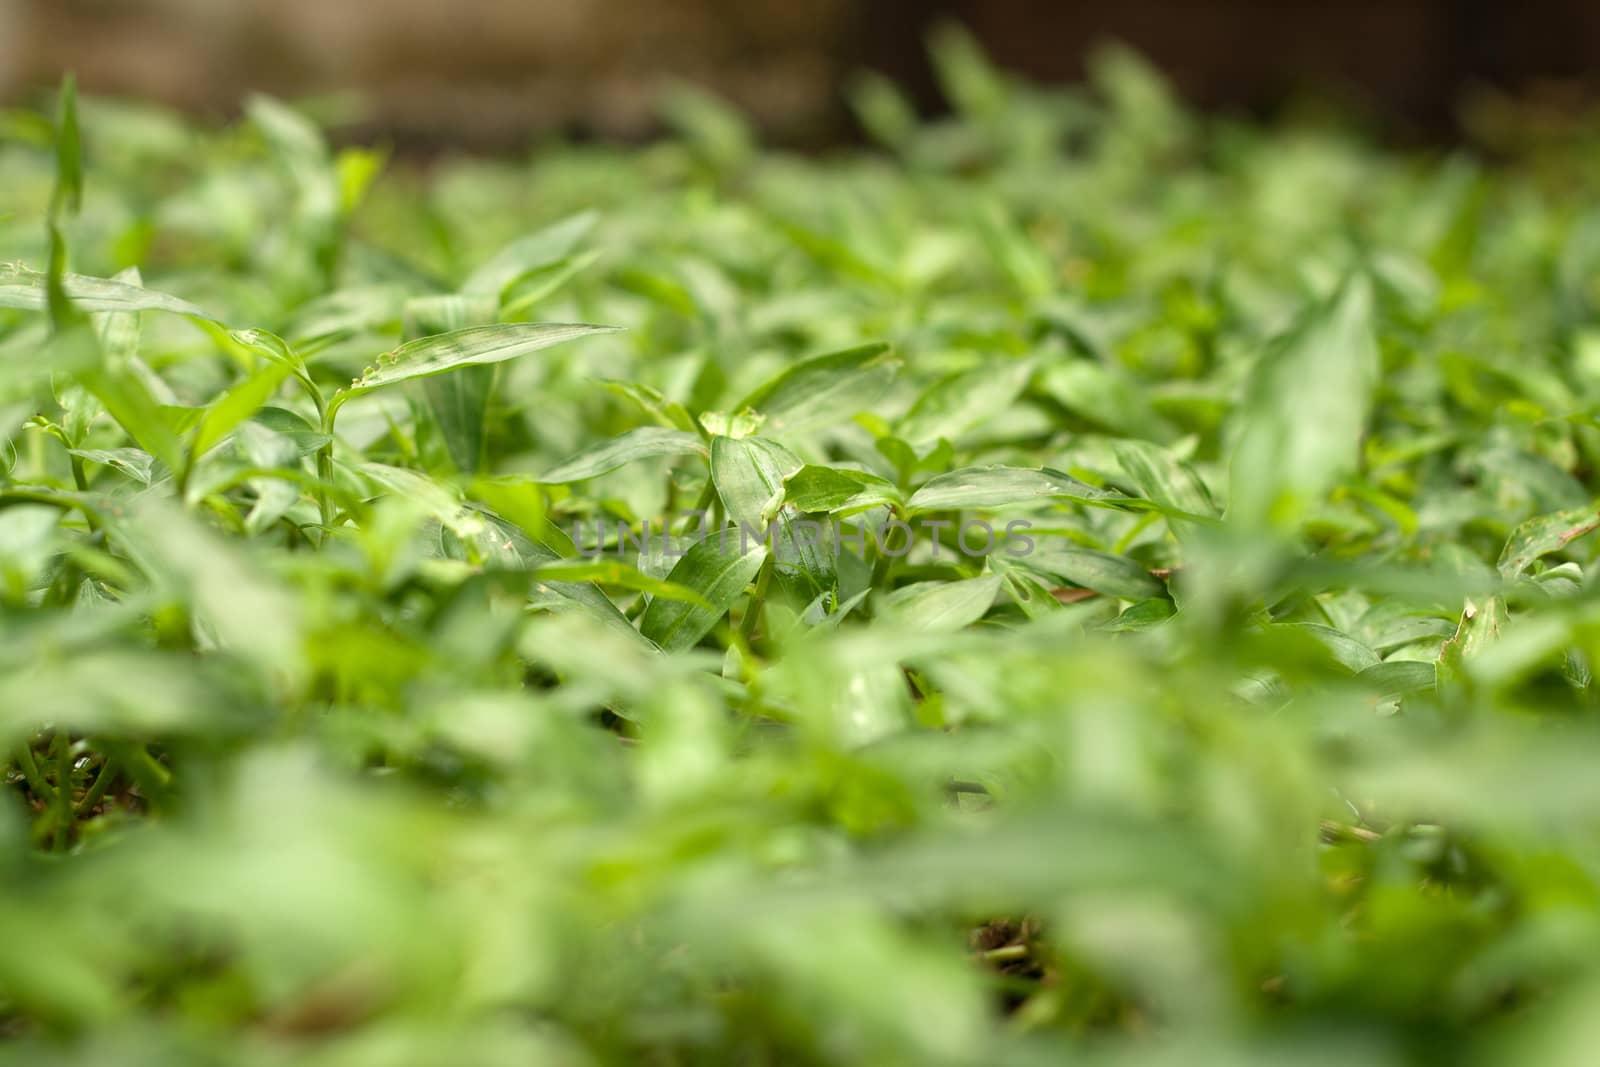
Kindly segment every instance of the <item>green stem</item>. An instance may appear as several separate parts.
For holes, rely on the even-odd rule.
[[[888,536],[890,531],[886,523],[884,535],[881,540],[875,539],[877,557],[869,583],[870,587],[875,589],[886,588],[896,558],[889,554]],[[891,519],[904,521],[898,509],[891,509]],[[906,548],[909,552],[909,533]]]
[[[317,468],[319,483],[317,490],[317,499],[324,539],[331,530],[334,514],[328,490],[333,480],[333,437],[336,415],[344,400],[346,393],[336,393],[328,402],[322,413],[322,431],[329,439],[317,451]]]
[[[163,804],[171,782],[171,772],[153,757],[143,742],[129,746],[121,746],[116,753],[129,776],[138,787],[145,801],[154,809],[159,809]]]
[[[119,773],[117,761],[114,757],[107,755],[96,777],[76,807],[76,814],[81,817],[91,813],[104,796]]]
[[[74,814],[72,794],[72,760],[70,740],[66,732],[58,730],[54,740],[55,781],[53,844],[57,851],[65,850],[74,821]]]
[[[87,494],[89,488],[85,469],[82,457],[69,453],[70,466],[76,489],[81,493]],[[98,532],[100,528],[99,520],[93,512],[85,510],[84,513],[87,524],[91,532]]]
[[[770,587],[774,566],[774,557],[770,553],[763,562],[756,581],[756,586],[741,623],[740,634],[747,645],[752,640],[764,608],[764,604]]]
[[[81,511],[90,523],[104,523],[104,516],[99,510],[82,499],[78,499],[67,493],[48,489],[33,489],[25,487],[10,487],[0,490],[0,508],[12,503],[42,503],[57,507],[67,511],[76,510]]]
[[[54,791],[45,779],[36,761],[31,747],[26,741],[17,746],[17,763],[30,790],[36,796],[46,800],[54,800]]]

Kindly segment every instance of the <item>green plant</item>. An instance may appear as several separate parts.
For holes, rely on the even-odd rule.
[[[853,97],[880,148],[810,160],[758,149],[739,117],[711,100],[674,96],[678,135],[646,148],[545,144],[528,163],[457,159],[421,169],[329,143],[294,109],[259,99],[237,129],[205,132],[154,109],[94,102],[0,116],[0,249],[19,262],[0,276],[0,726],[12,770],[0,821],[0,1051],[25,1063],[1034,1062],[1587,1062],[1600,937],[1593,540],[1600,445],[1600,216],[1579,192],[1588,144],[1532,169],[1388,154],[1337,130],[1253,127],[1187,115],[1140,60],[1109,52],[1086,90],[1043,92],[995,71],[958,35],[934,50],[956,113],[928,124],[879,81]]]

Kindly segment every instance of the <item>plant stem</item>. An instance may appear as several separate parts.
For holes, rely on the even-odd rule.
[[[115,757],[107,755],[96,777],[76,806],[76,814],[81,817],[91,812],[104,796],[120,771]]]
[[[56,783],[55,781],[53,845],[56,850],[65,850],[74,820],[74,812],[72,794],[72,760],[70,739],[64,730],[58,730],[53,743]]]
[[[740,627],[740,633],[747,645],[752,640],[761,616],[769,589],[774,568],[774,558],[770,553],[763,562],[756,581],[756,585]]]
[[[88,483],[85,468],[81,456],[69,453],[70,466],[76,488],[81,493],[88,493]],[[93,512],[84,509],[84,515],[88,526],[91,532],[98,532],[100,528],[99,521]]]
[[[875,540],[878,555],[870,579],[870,587],[875,589],[886,588],[895,559],[889,552],[888,536],[889,528],[886,523],[884,537]],[[902,518],[898,509],[891,509],[891,520],[898,520]],[[910,536],[908,532],[906,548],[908,554],[910,546]]]
[[[346,394],[336,393],[328,402],[322,413],[322,432],[330,439],[317,450],[317,470],[318,476],[317,499],[324,540],[331,531],[333,518],[332,503],[328,493],[333,479],[333,434],[336,415]]]
[[[16,758],[24,779],[33,793],[44,800],[53,800],[54,790],[45,779],[35,759],[31,746],[25,741],[18,746]]]

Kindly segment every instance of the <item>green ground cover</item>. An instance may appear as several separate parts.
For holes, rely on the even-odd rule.
[[[0,1057],[29,1064],[1593,1063],[1600,995],[1600,604],[1592,565],[1600,442],[1600,239],[1595,144],[1579,138],[1496,163],[1383,150],[1348,132],[1190,116],[1135,58],[1110,52],[1084,89],[1042,92],[994,72],[957,36],[935,48],[954,117],[921,123],[889,86],[864,81],[853,99],[877,146],[809,158],[763,149],[732,110],[689,94],[671,98],[673,137],[648,147],[542,144],[524,161],[404,160],[330,144],[308,114],[265,99],[220,132],[110,101],[0,116],[0,305],[0,744],[8,761],[0,833]]]

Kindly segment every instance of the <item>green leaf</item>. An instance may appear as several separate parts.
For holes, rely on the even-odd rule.
[[[549,226],[518,239],[502,249],[468,276],[459,290],[464,294],[486,297],[498,303],[519,280],[535,272],[554,266],[571,255],[583,239],[592,231],[599,217],[596,212],[586,211],[561,220]]]
[[[1436,684],[1437,669],[1433,663],[1414,661],[1390,660],[1368,667],[1358,673],[1357,680],[1381,697],[1394,697],[1433,689]]]
[[[786,501],[803,513],[823,512],[849,514],[876,506],[899,504],[903,498],[892,482],[871,473],[847,468],[806,465],[789,475],[785,483]]]
[[[710,611],[713,607],[695,590],[645,574],[633,566],[618,560],[583,561],[575,560],[564,560],[538,566],[533,573],[540,581],[571,582],[591,582],[639,591],[663,600],[684,602]]]
[[[453,374],[428,376],[423,382],[423,390],[452,460],[460,471],[470,474],[478,469],[484,445],[484,429],[496,370],[492,366],[465,367]],[[495,314],[494,298],[451,295],[437,295],[408,300],[404,314],[406,339],[413,340],[492,321]]]
[[[815,357],[791,366],[747,396],[738,407],[760,412],[766,418],[762,428],[770,433],[799,431],[848,420],[853,414],[870,406],[885,390],[899,368],[899,361],[892,356],[886,344],[877,343]]]
[[[898,85],[891,79],[879,74],[869,72],[856,78],[849,88],[849,101],[857,119],[872,137],[885,146],[902,152],[906,151],[916,133],[918,118],[915,108]]]
[[[1002,466],[964,468],[931,478],[915,491],[907,503],[907,511],[914,512],[976,508],[989,508],[1059,499],[1087,502],[1113,501],[1126,498],[1111,491],[1099,489],[1061,472],[1046,468],[1025,468]]]
[[[1373,650],[1354,638],[1334,628],[1318,623],[1300,622],[1282,625],[1297,632],[1309,635],[1328,650],[1333,659],[1353,673],[1362,673],[1379,664],[1379,657]]]
[[[236,427],[261,409],[291,373],[291,366],[278,362],[267,362],[233,386],[208,406],[195,434],[190,449],[190,455],[197,458],[203,455]]]
[[[1233,458],[1229,517],[1240,524],[1294,527],[1343,478],[1355,471],[1379,367],[1373,332],[1372,299],[1368,283],[1359,275],[1348,278],[1332,297],[1308,311],[1293,331],[1263,356],[1252,377],[1248,397],[1239,414],[1241,437]]]
[[[657,427],[641,427],[601,442],[572,456],[536,479],[543,484],[560,484],[587,480],[642,459],[664,456],[676,456],[696,453],[706,455],[706,446],[699,436],[688,432]]]
[[[821,587],[830,584],[834,568],[821,526],[803,528],[792,519],[792,509],[783,509],[786,478],[803,468],[801,460],[779,444],[757,437],[732,438],[719,436],[712,440],[710,463],[712,481],[728,515],[741,532],[760,537],[772,530],[770,542],[778,564],[798,567]]]
[[[991,364],[947,377],[924,391],[899,426],[897,436],[915,446],[925,446],[942,437],[952,438],[1007,409],[1022,391],[1033,371],[1033,362],[1025,360],[997,366]]]
[[[1600,507],[1586,505],[1532,518],[1518,525],[1511,533],[1499,558],[1498,567],[1501,576],[1510,582],[1516,580],[1540,557],[1559,550],[1578,538],[1600,528]]]
[[[137,311],[98,312],[92,315],[102,351],[107,361],[114,365],[128,365],[137,361],[141,337],[141,316]],[[129,268],[120,272],[113,280],[124,284],[142,286],[142,278],[138,268]]]
[[[710,451],[710,468],[712,480],[729,517],[737,525],[759,531],[773,521],[783,500],[785,479],[801,469],[803,463],[784,447],[774,442],[755,437],[733,438],[719,436],[712,439]]]
[[[895,291],[898,287],[898,281],[892,272],[864,256],[844,241],[789,220],[775,220],[775,227],[798,248],[824,269],[880,289]]]
[[[1125,557],[1084,548],[1066,547],[1051,547],[1037,550],[1024,557],[1023,563],[1030,569],[1043,572],[1079,586],[1110,596],[1137,601],[1165,595],[1165,586],[1142,566]]]
[[[69,449],[70,454],[94,463],[110,467],[146,486],[151,483],[154,458],[148,453],[138,448],[118,448],[114,449]]]
[[[1155,442],[1169,441],[1174,435],[1173,429],[1154,409],[1150,402],[1148,390],[1125,375],[1086,359],[1076,359],[1049,367],[1040,377],[1040,390],[1082,420],[1112,432]]]
[[[57,174],[50,205],[50,218],[54,221],[65,215],[76,215],[81,208],[83,188],[83,175],[81,137],[77,109],[75,76],[69,72],[63,78],[59,92],[56,126],[56,148]]]
[[[1119,465],[1143,495],[1168,510],[1209,518],[1216,517],[1218,512],[1207,487],[1190,465],[1172,456],[1167,450],[1149,442],[1133,440],[1119,440],[1112,445]]]
[[[934,581],[918,583],[898,589],[882,598],[882,608],[886,614],[908,629],[916,632],[949,633],[961,630],[981,619],[991,607],[1002,583],[1000,575],[988,575],[977,578],[946,582]]]
[[[695,432],[697,423],[683,405],[666,397],[658,390],[645,384],[604,378],[597,383],[608,391],[632,401],[644,412],[663,426],[689,432]]]
[[[1455,634],[1443,643],[1437,662],[1437,683],[1443,689],[1458,692],[1471,686],[1471,661],[1482,655],[1489,646],[1499,641],[1509,621],[1509,616],[1503,597],[1491,596],[1483,599],[1468,598],[1465,602],[1459,625]]]
[[[62,285],[66,295],[80,309],[87,312],[133,312],[146,310],[165,311],[207,321],[218,321],[213,316],[197,306],[173,296],[139,286],[106,279],[68,273],[62,275]],[[13,263],[0,264],[0,307],[40,311],[48,309],[47,276]]]
[[[720,535],[692,545],[667,576],[668,583],[695,591],[704,599],[705,605],[662,599],[653,600],[640,618],[640,633],[668,652],[684,651],[695,646],[724,616],[754,578],[769,553],[764,545],[757,544],[740,554],[737,531],[725,531]]]
[[[459,367],[499,363],[572,340],[617,331],[616,327],[579,324],[518,323],[472,327],[410,341],[383,355],[340,395],[346,397],[362,394],[382,387],[444,373]]]
[[[48,720],[80,732],[113,735],[170,734],[186,730],[213,731],[243,726],[249,721],[236,711],[243,705],[218,701],[215,679],[196,670],[191,657],[127,648],[90,649],[71,656],[41,660],[0,677],[0,740],[11,742],[34,735],[45,722],[44,709],[48,709]]]
[[[640,636],[630,622],[597,585],[590,581],[571,581],[552,579],[548,581],[536,580],[533,592],[553,594],[555,604],[580,606],[587,615],[602,622],[610,629],[636,639]],[[535,569],[545,566],[564,565],[575,562],[561,555],[544,543],[534,540],[493,516],[488,516],[501,531],[511,535],[518,554]]]
[[[709,162],[719,167],[732,167],[747,158],[754,149],[754,138],[748,122],[738,109],[712,94],[689,83],[679,83],[669,86],[661,97],[660,112],[669,124]]]
[[[101,403],[114,420],[122,427],[139,447],[159,460],[176,474],[185,468],[184,451],[178,436],[159,405],[139,377],[130,370],[106,367],[89,370],[80,375],[80,381]]]
[[[958,23],[947,21],[938,24],[930,36],[929,49],[935,73],[946,96],[957,109],[967,115],[977,117],[991,116],[1003,108],[1008,94],[1002,73],[991,64],[971,31]]]
[[[306,455],[316,451],[332,441],[329,436],[322,433],[302,416],[292,411],[280,407],[264,406],[252,416],[253,420],[288,439],[294,444],[299,455]]]
[[[222,647],[244,662],[253,664],[275,682],[292,686],[301,681],[306,664],[300,629],[299,604],[284,586],[272,579],[246,550],[222,540],[189,515],[169,503],[145,498],[127,526],[127,534],[141,561],[156,577],[168,582],[194,607],[197,615]]]
[[[318,127],[298,111],[269,96],[254,93],[246,102],[246,113],[288,175],[295,188],[297,213],[308,229],[316,259],[324,270],[329,269],[336,254],[344,185],[334,159]]]

